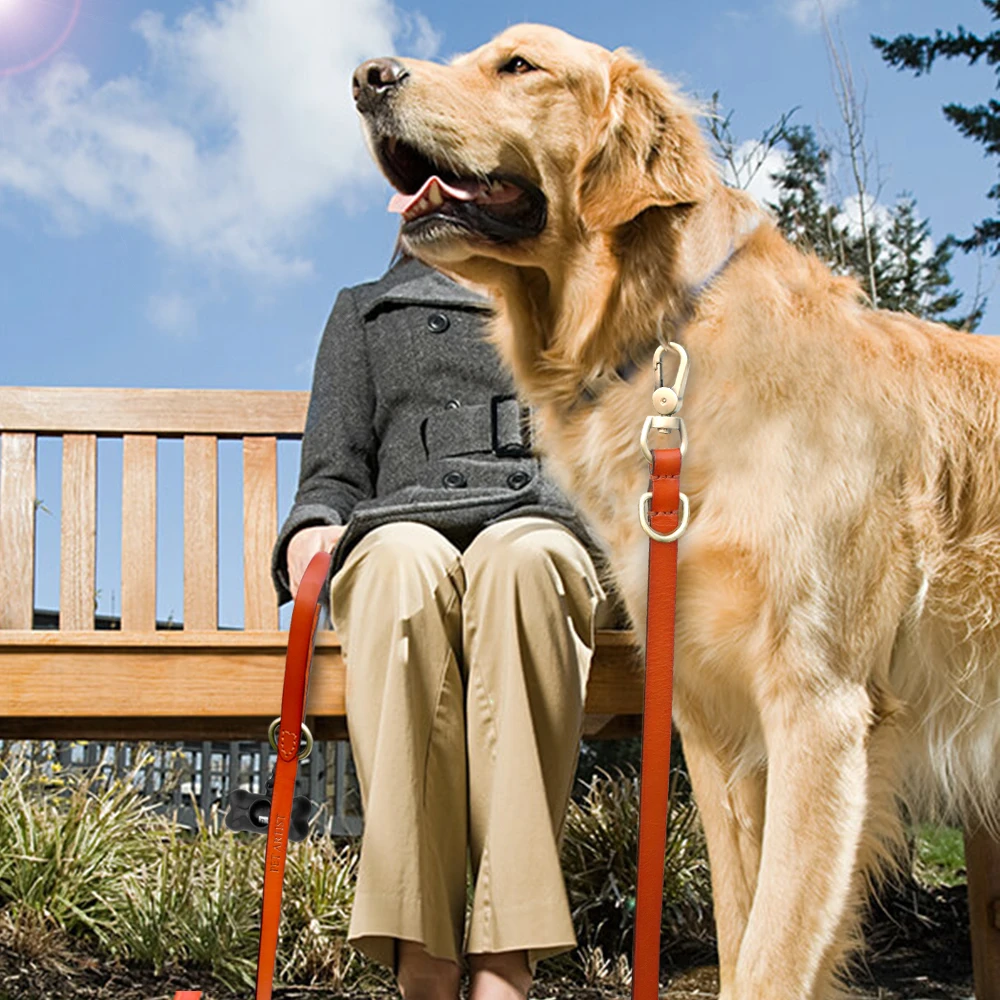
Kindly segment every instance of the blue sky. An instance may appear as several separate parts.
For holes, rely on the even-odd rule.
[[[526,20],[551,24],[608,47],[627,46],[699,98],[719,90],[739,139],[751,139],[786,110],[836,141],[839,122],[815,0],[711,0],[657,3],[550,0],[481,5],[458,0],[394,6],[386,0],[231,0],[201,4],[131,0],[0,0],[0,70],[37,63],[0,78],[0,384],[305,389],[319,335],[339,287],[378,276],[389,259],[397,221],[384,210],[390,192],[365,154],[350,97],[350,70],[364,58],[391,52],[440,59],[473,48],[510,24]],[[945,101],[978,102],[994,94],[995,80],[988,68],[943,63],[919,80],[885,66],[868,43],[869,34],[922,33],[961,22],[972,31],[990,30],[979,0],[824,0],[866,96],[867,139],[878,160],[883,204],[909,190],[938,238],[950,231],[963,235],[990,210],[985,196],[997,170],[942,117]],[[168,444],[161,451],[160,615],[180,612],[179,494],[170,481],[180,474],[180,451]],[[39,494],[53,514],[40,513],[37,604],[55,607],[58,591],[58,448],[39,443]],[[109,611],[117,583],[114,519],[116,453],[102,443],[101,517],[110,538],[98,553],[102,611]],[[223,518],[222,616],[229,623],[239,622],[239,540]],[[297,456],[286,448],[281,454],[282,517],[294,493]],[[224,453],[222,502],[238,504],[238,455]],[[976,259],[959,257],[952,272],[971,300],[978,276]],[[59,52],[38,61],[75,15],[75,22]],[[1000,292],[981,329],[1000,331]],[[980,276],[987,286],[996,281],[996,263],[987,261]]]

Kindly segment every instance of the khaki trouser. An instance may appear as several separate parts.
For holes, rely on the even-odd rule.
[[[597,615],[604,616],[607,600],[586,550],[570,531],[551,519],[521,516],[485,528],[462,553],[434,529],[414,522],[397,522],[372,530],[356,545],[331,583],[331,612],[347,664],[347,718],[366,820],[348,940],[370,957],[392,967],[394,938],[419,941],[432,956],[459,961],[462,954],[526,949],[532,974],[538,960],[576,947],[560,861],[563,825],[576,768]],[[468,851],[475,891],[464,942]]]

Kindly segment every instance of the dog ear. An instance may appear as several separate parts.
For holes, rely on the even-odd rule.
[[[706,196],[716,178],[716,170],[690,108],[660,76],[622,49],[614,51],[610,65],[609,96],[591,148],[583,158],[578,184],[578,201],[582,220],[590,230],[610,230],[638,216],[645,208],[696,202]]]

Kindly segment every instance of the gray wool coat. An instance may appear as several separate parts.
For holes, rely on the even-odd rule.
[[[350,550],[369,530],[391,521],[413,520],[437,529],[462,550],[483,527],[512,516],[542,515],[563,523],[581,539],[603,576],[606,558],[597,536],[543,469],[531,450],[529,409],[519,406],[512,381],[485,335],[484,320],[491,310],[488,301],[413,259],[402,259],[379,280],[340,292],[319,346],[302,447],[299,489],[273,550],[272,574],[281,604],[290,599],[285,552],[291,535],[307,525],[348,525],[334,552],[331,574],[341,567]]]

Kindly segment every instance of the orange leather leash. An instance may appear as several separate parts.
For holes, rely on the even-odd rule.
[[[255,1000],[271,1000],[273,978],[280,918],[280,908],[290,822],[299,759],[308,756],[312,743],[311,736],[304,754],[299,752],[314,640],[320,609],[320,595],[326,580],[331,560],[330,552],[321,552],[314,555],[304,574],[295,597],[290,626],[277,746],[278,755],[268,828],[263,891],[261,932],[259,948]]]
[[[651,466],[650,489],[639,501],[639,519],[650,538],[642,742],[640,776],[640,809],[638,855],[638,870],[631,1000],[657,1000],[659,993],[660,944],[669,789],[677,560],[677,540],[687,527],[688,504],[679,487],[682,454],[686,446],[682,419],[675,414],[680,407],[687,375],[687,355],[679,344],[666,345],[678,353],[680,361],[672,386],[662,385],[662,346],[657,350],[654,362],[658,384],[652,399],[658,415],[648,417],[642,431],[641,447]],[[650,450],[646,440],[651,429],[663,434],[675,432],[680,436],[679,447]]]
[[[271,1000],[279,928],[282,891],[289,834],[297,826],[299,834],[304,833],[302,819],[296,815],[295,787],[299,760],[307,757],[312,748],[312,736],[303,723],[315,634],[320,610],[320,596],[328,574],[331,560],[330,553],[320,552],[313,557],[304,574],[295,597],[290,625],[280,715],[272,724],[269,739],[279,754],[274,773],[268,818],[260,941],[258,955],[255,1000]],[[201,992],[177,991],[173,1000],[200,1000]],[[304,751],[299,749],[301,735],[307,737]],[[273,733],[277,726],[278,733],[276,742]]]

